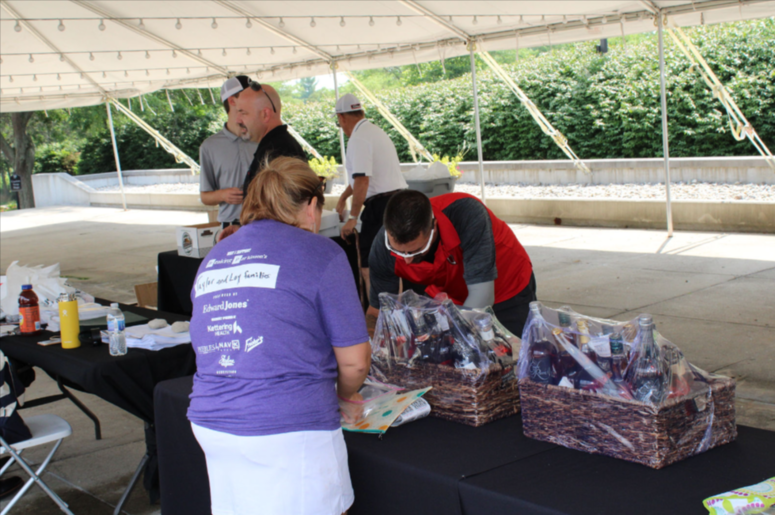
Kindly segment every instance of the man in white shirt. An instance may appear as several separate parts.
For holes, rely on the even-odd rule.
[[[338,201],[336,209],[343,221],[346,200],[352,195],[352,202],[348,221],[341,229],[342,238],[347,239],[354,231],[360,213],[361,227],[359,235],[359,251],[361,258],[361,272],[367,287],[367,296],[369,289],[369,279],[368,260],[371,247],[375,237],[382,226],[385,208],[389,199],[395,193],[408,187],[402,175],[396,149],[389,137],[382,129],[365,119],[365,114],[361,103],[353,94],[345,94],[336,103],[336,113],[339,125],[348,138],[346,154],[346,169],[349,185]]]
[[[238,122],[238,113],[235,107],[235,100],[245,88],[249,87],[250,79],[246,76],[237,76],[228,79],[221,87],[221,98],[228,118],[222,130],[206,139],[200,147],[200,163],[201,167],[200,184],[200,199],[204,205],[219,205],[218,221],[225,227],[239,222],[243,198],[242,186],[258,144],[250,141],[245,126]]]

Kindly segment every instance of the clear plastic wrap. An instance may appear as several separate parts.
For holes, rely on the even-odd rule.
[[[403,412],[416,402],[421,401],[421,397],[432,388],[426,388],[410,391],[379,381],[369,376],[359,390],[362,400],[354,401],[340,398],[340,406],[344,404],[355,405],[359,407],[357,419],[350,423],[342,417],[341,422],[343,429],[354,432],[376,433],[383,434],[398,419]]]
[[[622,322],[584,316],[567,307],[554,310],[534,302],[526,323],[520,357],[520,379],[527,378],[535,382],[591,391],[619,399],[634,400],[658,407],[669,399],[709,392],[710,375],[690,365],[679,348],[670,342],[657,332],[651,316],[644,314],[633,320]]]
[[[671,460],[670,454],[686,456],[702,452],[713,446],[733,440],[736,435],[734,420],[734,381],[708,373],[689,364],[680,349],[657,332],[652,317],[646,314],[625,322],[584,316],[567,307],[552,310],[534,301],[524,329],[519,362],[519,379],[522,392],[523,416],[526,428],[546,434],[548,440],[570,447],[646,462],[650,457],[637,458],[637,447],[653,437],[663,454],[651,461],[662,466]],[[584,413],[584,431],[565,431],[562,424],[573,426],[575,411],[589,408],[593,411]],[[566,411],[566,420],[549,420],[550,415],[541,412],[545,409]],[[531,409],[531,402],[536,394],[545,397]],[[594,394],[591,398],[584,394],[569,394],[569,390]],[[669,433],[667,441],[659,441],[660,433]],[[626,417],[630,413],[640,420],[636,423]],[[609,406],[597,401],[611,398]],[[637,406],[648,406],[647,411]]]
[[[515,364],[514,348],[519,342],[497,319],[491,309],[476,310],[457,307],[447,296],[441,295],[434,299],[420,296],[411,290],[398,296],[386,293],[380,293],[380,312],[372,342],[373,355],[379,364],[389,367],[396,363],[411,367],[426,363],[477,371],[485,375],[492,364],[500,364],[503,368]]]
[[[433,385],[433,389],[425,397],[432,406],[432,416],[476,426],[517,413],[519,409],[519,392],[516,377],[516,361],[521,341],[500,324],[491,309],[475,310],[458,307],[443,293],[434,299],[422,297],[410,290],[398,296],[384,293],[380,295],[380,312],[372,341],[372,375],[382,381],[411,389],[415,389]]]

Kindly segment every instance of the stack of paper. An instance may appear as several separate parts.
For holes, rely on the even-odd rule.
[[[143,324],[126,328],[126,335],[127,347],[134,348],[140,348],[154,351],[182,344],[187,344],[191,342],[190,332],[179,333],[175,333],[170,326],[159,329],[150,329],[147,324]],[[106,337],[107,333],[103,331],[103,341],[107,342]]]

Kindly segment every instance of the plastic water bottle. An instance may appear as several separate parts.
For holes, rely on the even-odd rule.
[[[118,356],[127,354],[127,348],[125,332],[125,318],[117,303],[112,303],[107,315],[107,321],[108,331],[110,335],[109,344],[109,351],[112,356]]]

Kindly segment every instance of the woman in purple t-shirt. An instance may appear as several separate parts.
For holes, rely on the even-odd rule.
[[[193,309],[190,332],[198,361],[188,416],[207,461],[213,515],[285,514],[304,515],[340,515],[350,507],[354,499],[347,463],[347,454],[340,423],[340,414],[350,421],[357,416],[355,401],[370,365],[370,349],[365,321],[348,261],[342,249],[330,239],[317,235],[324,199],[320,180],[303,160],[280,157],[271,162],[251,183],[242,209],[240,229],[214,247],[200,266],[192,293]]]

